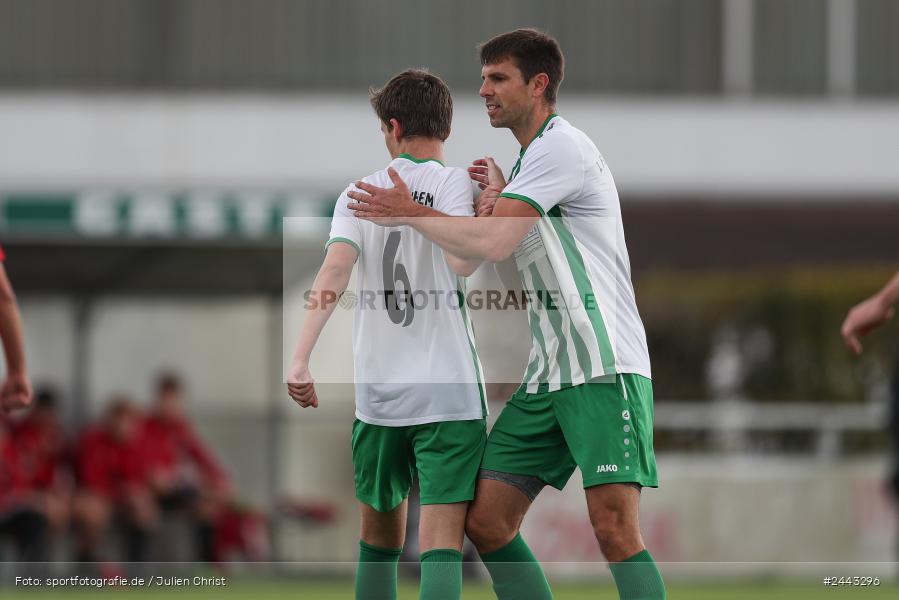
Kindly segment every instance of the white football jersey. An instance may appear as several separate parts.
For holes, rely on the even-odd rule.
[[[464,280],[453,272],[442,249],[411,228],[404,226],[386,228],[357,218],[346,207],[350,200],[346,192],[355,189],[351,184],[336,203],[328,244],[343,242],[354,246],[359,251],[353,343],[356,390],[356,417],[366,423],[390,426],[403,426],[442,421],[479,419],[486,416],[485,388],[471,324],[464,300]],[[473,216],[473,188],[466,170],[446,167],[435,159],[422,160],[403,153],[390,163],[404,181],[416,201],[448,215]],[[385,188],[394,187],[386,168],[362,179],[368,183]]]
[[[528,311],[533,342],[523,383],[528,393],[551,391],[583,383],[600,376],[618,373],[635,373],[650,378],[650,363],[643,324],[636,306],[617,190],[608,166],[592,141],[582,132],[557,115],[552,115],[520,156],[501,195],[526,202],[535,208],[542,217],[513,254],[524,288],[529,294]]]

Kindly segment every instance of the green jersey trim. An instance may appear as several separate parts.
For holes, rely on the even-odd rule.
[[[528,146],[529,147],[531,143],[542,135],[547,126],[552,119],[558,116],[556,113],[553,113],[547,117],[543,123],[529,143]],[[520,152],[523,154],[527,147],[526,147]]]
[[[536,202],[532,199],[526,196],[518,194],[512,193],[508,193],[502,192],[499,197],[504,197],[522,201],[528,204],[534,208],[538,212],[541,217],[545,216],[545,212],[543,208]]]
[[[335,237],[328,240],[323,248],[327,251],[328,247],[332,244],[338,242],[342,242],[350,245],[356,249],[359,254],[363,253],[360,246],[354,241],[344,237]]]
[[[597,296],[587,273],[585,262],[572,233],[564,223],[562,219],[564,215],[560,207],[556,205],[549,212],[550,220],[564,250],[567,262],[576,285],[580,297],[597,339],[604,374],[615,373],[615,357],[604,321],[597,302]],[[589,298],[593,298],[592,307],[588,302]]]
[[[558,116],[556,113],[552,113],[543,123],[535,135],[528,144],[528,146],[521,148],[518,158],[510,173],[509,182],[517,176],[520,171],[522,160],[526,150],[538,137],[540,137],[552,119]],[[544,213],[541,209],[541,215]]]
[[[441,166],[445,166],[444,163],[437,159],[433,158],[418,158],[411,155],[407,153],[402,153],[398,155],[398,158],[402,158],[418,164],[426,163],[431,161],[440,164]]]

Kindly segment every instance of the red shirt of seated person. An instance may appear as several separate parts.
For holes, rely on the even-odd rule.
[[[182,384],[175,375],[163,375],[158,381],[153,412],[144,420],[141,438],[150,479],[157,493],[164,495],[192,490],[222,494],[231,490],[227,473],[196,432],[184,412]]]
[[[146,455],[141,446],[142,418],[137,409],[127,399],[117,398],[111,404],[102,421],[85,432],[77,449],[76,468],[79,486],[112,502],[124,501],[128,493],[147,487],[148,477]]]
[[[64,482],[63,474],[66,463],[66,436],[58,418],[55,393],[46,389],[38,392],[35,396],[33,408],[25,418],[11,426],[10,434],[18,456],[19,467],[30,488],[41,492],[57,490]]]
[[[20,466],[19,454],[8,425],[2,417],[0,417],[0,519],[9,511],[21,505],[28,495],[29,491],[28,481],[24,471]]]

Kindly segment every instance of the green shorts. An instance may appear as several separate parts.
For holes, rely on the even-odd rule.
[[[534,476],[561,491],[577,466],[582,471],[584,488],[607,483],[634,483],[647,487],[658,487],[658,480],[653,445],[653,400],[651,380],[632,374],[620,374],[606,382],[595,381],[548,393],[526,394],[522,386],[503,409],[489,435],[482,468],[505,473]]]
[[[419,481],[421,504],[446,504],[473,500],[478,470],[482,459],[486,440],[486,424],[485,419],[436,422],[419,425],[392,427],[368,424],[357,419],[353,424],[352,449],[356,495],[359,500],[380,512],[386,512],[395,508],[408,496],[415,473]]]

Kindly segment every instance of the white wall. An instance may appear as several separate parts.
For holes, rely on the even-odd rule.
[[[125,393],[141,404],[150,399],[154,378],[165,369],[182,373],[188,386],[192,410],[196,412],[245,413],[266,411],[272,389],[269,375],[271,360],[278,360],[278,340],[272,343],[271,304],[263,298],[210,300],[146,299],[99,299],[93,303],[88,323],[86,349],[89,354],[88,402],[92,415],[101,409],[113,393]],[[71,397],[76,365],[76,313],[74,301],[59,297],[26,297],[20,299],[29,372],[33,382],[53,384],[65,398]]]
[[[834,463],[805,458],[677,456],[666,455],[659,458],[660,489],[644,489],[641,501],[641,528],[646,544],[658,562],[687,564],[671,566],[683,576],[772,575],[795,575],[804,568],[833,569],[829,563],[865,563],[866,575],[894,576],[895,548],[897,517],[884,483],[888,461],[872,459],[844,460]],[[562,492],[549,489],[541,493],[525,521],[523,534],[540,560],[554,564],[556,572],[587,575],[593,571],[586,563],[601,560],[588,520],[578,472]]]
[[[147,399],[155,375],[166,368],[184,373],[197,411],[263,411],[269,397],[268,366],[271,345],[266,301],[261,299],[181,300],[109,299],[96,302],[89,346],[91,356],[90,395],[94,402],[102,402],[113,392],[125,392],[139,399]]]
[[[357,95],[238,96],[0,95],[0,189],[97,186],[299,187],[334,192],[351,180],[382,167],[386,157],[378,127],[363,90]],[[595,97],[563,97],[557,110],[592,136],[612,167],[621,189],[629,195],[812,194],[894,194],[899,193],[899,169],[895,169],[895,140],[899,138],[899,103],[822,101],[654,100]],[[447,148],[447,161],[460,166],[483,154],[494,155],[507,170],[517,156],[517,145],[507,130],[490,130],[481,104],[472,93],[468,98],[458,94],[453,133]]]

